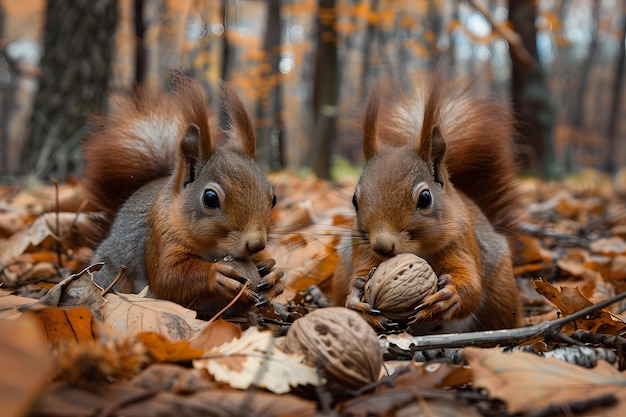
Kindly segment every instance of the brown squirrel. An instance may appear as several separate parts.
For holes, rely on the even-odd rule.
[[[356,212],[355,225],[351,244],[344,250],[333,279],[334,303],[356,309],[377,328],[391,328],[397,325],[361,299],[368,275],[381,261],[402,253],[413,253],[427,260],[439,278],[437,291],[424,299],[408,322],[411,333],[462,332],[517,327],[522,319],[522,307],[515,281],[507,238],[513,235],[519,198],[515,187],[516,167],[512,144],[514,132],[512,114],[508,105],[463,79],[448,82],[441,69],[416,89],[418,98],[410,98],[398,91],[387,91],[380,80],[373,87],[367,101],[363,122],[363,146],[366,164],[356,186],[353,201]],[[396,106],[380,102],[387,97],[398,99]]]
[[[206,97],[200,83],[181,73],[174,73],[172,94],[158,89],[142,88],[132,97],[113,97],[110,112],[93,118],[94,129],[83,146],[85,165],[83,184],[93,208],[105,213],[102,232],[106,237],[96,248],[92,260],[104,262],[105,266],[95,275],[95,281],[103,287],[112,283],[122,264],[126,266],[125,273],[114,289],[123,292],[140,292],[148,283],[151,295],[176,302],[186,307],[213,312],[238,294],[249,279],[224,259],[253,259],[262,277],[253,288],[249,284],[241,297],[251,303],[265,303],[283,290],[279,283],[284,272],[275,269],[272,258],[262,261],[255,256],[266,247],[272,211],[276,198],[272,186],[255,162],[255,137],[252,121],[245,107],[232,88],[225,84],[222,88],[223,104],[231,119],[233,127],[229,133],[210,128]]]

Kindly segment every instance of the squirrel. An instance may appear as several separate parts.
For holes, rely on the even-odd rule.
[[[382,261],[401,253],[413,253],[425,259],[439,277],[437,291],[424,299],[404,325],[414,334],[464,332],[518,327],[522,320],[522,307],[513,272],[509,241],[513,237],[520,207],[516,181],[517,170],[513,147],[514,125],[510,106],[467,79],[447,80],[441,68],[416,86],[417,97],[411,98],[399,91],[387,91],[384,81],[377,81],[370,91],[363,118],[363,149],[366,162],[356,186],[352,201],[356,214],[351,241],[343,250],[333,278],[333,296],[335,305],[344,305],[361,313],[375,328],[392,330],[401,324],[383,316],[362,298],[368,275]],[[381,103],[387,96],[398,100],[396,104]]]
[[[230,116],[232,127],[229,132],[210,128],[211,117],[203,89],[199,82],[179,71],[172,75],[173,92],[143,86],[130,96],[113,96],[109,112],[91,117],[94,128],[82,146],[85,163],[82,183],[87,193],[91,209],[104,213],[101,234],[96,240],[104,238],[95,249],[91,261],[104,263],[104,268],[95,274],[94,281],[104,288],[112,283],[123,265],[127,266],[125,272],[114,288],[122,293],[139,292],[148,285],[150,296],[169,300],[199,311],[214,313],[242,290],[241,298],[248,303],[264,304],[282,292],[280,281],[284,272],[274,268],[274,259],[258,259],[267,242],[272,210],[277,201],[273,188],[254,160],[256,143],[252,120],[243,103],[231,87],[222,83],[222,104]],[[230,263],[221,260],[252,260],[261,273],[256,286],[247,284],[249,279]]]

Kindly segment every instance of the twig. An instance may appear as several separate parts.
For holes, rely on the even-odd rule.
[[[59,184],[57,180],[53,178],[51,181],[53,183],[55,190],[55,219],[56,251],[58,266],[60,270],[62,267],[62,250],[61,246],[60,225],[60,213],[59,206],[60,208],[59,199]]]
[[[114,287],[122,278],[124,275],[127,268],[125,265],[121,265],[118,273],[112,282],[102,291],[101,296],[103,296],[110,292]]]
[[[598,310],[620,301],[626,298],[626,292],[617,295],[565,317],[550,321],[546,321],[535,325],[521,328],[475,332],[420,336],[413,337],[410,350],[414,352],[432,349],[449,348],[459,348],[471,346],[483,347],[512,346],[521,344],[525,341],[533,339],[542,335],[550,337],[560,332],[562,326],[573,321],[584,318]],[[383,351],[397,350],[397,346],[386,338],[381,338],[379,342]]]
[[[246,285],[242,285],[242,287],[237,295],[224,307],[208,321],[205,327],[207,327],[212,323],[218,319],[220,317],[229,309],[234,305],[243,294],[245,291],[247,287]]]

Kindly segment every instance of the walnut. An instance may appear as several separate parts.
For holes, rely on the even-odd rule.
[[[374,272],[365,285],[365,301],[378,310],[385,316],[395,320],[406,320],[411,316],[414,310],[426,296],[435,293],[438,281],[438,277],[429,264],[423,259],[413,254],[406,254],[398,255],[382,262]]]
[[[296,320],[292,325],[285,338],[285,350],[292,353],[303,353],[307,363],[313,366],[321,366],[324,376],[331,382],[351,388],[358,388],[377,381],[381,375],[382,369],[382,355],[376,333],[360,315],[354,311],[343,307],[329,307],[316,310]]]

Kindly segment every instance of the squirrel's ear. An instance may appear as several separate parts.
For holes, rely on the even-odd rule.
[[[203,89],[200,83],[179,71],[172,73],[172,81],[175,91],[174,96],[181,111],[184,121],[188,126],[183,143],[193,136],[194,147],[199,148],[194,153],[196,159],[207,160],[215,153],[215,145],[210,135],[209,120],[209,116],[206,97]],[[184,144],[180,144],[185,148]]]
[[[184,186],[194,181],[196,164],[200,158],[201,136],[200,128],[195,124],[190,124],[180,144],[180,150],[182,155],[181,164],[178,169],[178,184]]]
[[[446,150],[446,142],[439,127],[435,125],[430,132],[430,134],[422,134],[421,140],[417,149],[418,154],[422,160],[431,162],[433,169],[433,179],[439,184],[443,185],[447,177],[444,161]]]
[[[382,92],[382,86],[380,81],[374,82],[374,84],[369,94],[365,110],[363,121],[363,148],[365,159],[368,160],[377,154],[379,150],[378,129],[377,119],[379,110]]]
[[[256,143],[254,127],[252,120],[245,106],[233,88],[228,83],[223,83],[222,88],[223,104],[232,121],[234,129],[235,129],[241,138],[243,152],[252,158],[255,158],[256,148]]]

